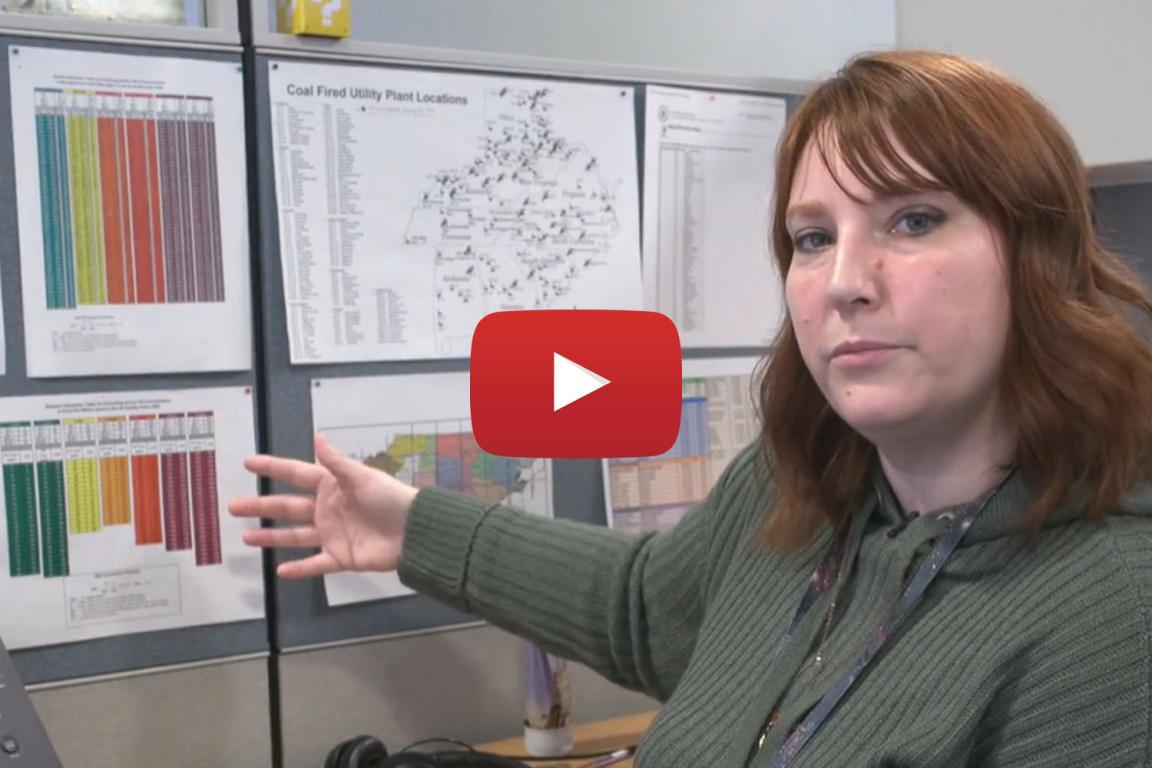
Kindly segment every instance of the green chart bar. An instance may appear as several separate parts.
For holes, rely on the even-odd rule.
[[[62,91],[58,89],[36,89],[36,117],[42,216],[42,228],[47,307],[51,309],[75,307],[75,291],[72,256],[70,185],[67,172],[68,158]]]
[[[34,470],[32,462],[32,436],[31,423],[0,423],[0,458],[3,464],[4,498],[7,521],[9,572],[11,577],[34,575],[40,572],[36,510]]]
[[[35,421],[36,476],[40,505],[40,517],[42,532],[42,548],[45,577],[69,576],[68,535],[61,425],[59,421]]]

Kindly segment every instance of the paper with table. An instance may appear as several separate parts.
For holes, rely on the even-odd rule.
[[[783,98],[651,86],[646,89],[643,254],[646,308],[666,313],[677,325],[684,347],[766,346],[777,329],[782,316],[782,289],[768,248],[775,151],[787,117]]]
[[[251,367],[252,343],[242,74],[238,63],[16,46],[8,48],[25,338],[29,376],[90,376],[163,372],[241,370]]]
[[[243,459],[256,451],[252,396],[247,386],[163,391],[138,391],[0,398],[0,462],[4,480],[0,532],[0,633],[11,648],[45,645],[131,633],[263,618],[264,600],[261,552],[242,543],[242,530],[257,525],[257,520],[234,518],[225,512],[228,499],[256,494],[256,480],[243,469]]]

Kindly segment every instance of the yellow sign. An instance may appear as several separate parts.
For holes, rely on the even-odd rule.
[[[278,0],[277,31],[288,34],[321,36],[343,38],[348,36],[350,25],[349,0]]]

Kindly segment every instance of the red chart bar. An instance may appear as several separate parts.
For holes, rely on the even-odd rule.
[[[151,117],[145,121],[144,141],[147,164],[147,179],[149,194],[147,205],[149,221],[151,222],[150,238],[154,293],[153,302],[164,303],[168,302],[166,286],[166,263],[164,251],[164,217],[161,198],[161,172],[158,151],[157,124],[155,98],[148,97]]]
[[[123,252],[125,274],[124,279],[125,298],[127,303],[137,303],[138,279],[136,274],[135,233],[133,229],[131,170],[128,136],[128,119],[124,116],[130,113],[125,109],[116,121],[116,154],[120,166],[119,179],[120,232]],[[128,104],[128,97],[122,97],[122,104]]]
[[[214,435],[214,414],[210,412],[189,413],[189,456],[191,476],[191,492],[195,537],[195,558],[197,566],[219,564],[222,560]]]
[[[159,170],[159,186],[162,215],[162,228],[166,275],[167,303],[191,302],[193,290],[189,280],[191,252],[187,240],[188,232],[186,166],[187,138],[182,117],[182,97],[163,95],[155,100],[157,111],[156,129]]]
[[[135,513],[135,524],[136,544],[142,546],[163,543],[163,530],[161,522],[161,501],[159,469],[158,419],[153,415],[135,415],[130,417],[130,444],[133,505]]]
[[[189,499],[188,450],[184,414],[160,414],[160,447],[162,500],[165,529],[165,547],[167,551],[192,550],[192,537]]]
[[[192,224],[196,297],[197,302],[224,301],[222,250],[219,212],[213,103],[211,98],[187,97],[189,142]]]
[[[148,142],[150,121],[143,118],[147,106],[152,100],[142,97],[132,97],[131,118],[124,120],[128,166],[127,176],[129,200],[127,211],[130,220],[128,244],[133,257],[131,270],[135,277],[134,298],[138,303],[158,303],[164,301],[160,287],[163,277],[157,274],[157,265],[162,257],[155,252],[155,234],[161,224],[153,215],[153,197],[155,193],[152,176],[156,171],[153,157],[154,145]]]
[[[97,144],[99,151],[100,191],[104,245],[106,286],[108,304],[129,304],[128,279],[128,260],[124,249],[125,160],[120,153],[123,147],[122,134],[122,123],[119,94],[98,91],[95,96],[97,105]]]

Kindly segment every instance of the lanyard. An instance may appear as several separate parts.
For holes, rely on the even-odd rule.
[[[769,768],[787,768],[831,713],[862,673],[924,596],[928,587],[940,572],[971,526],[1011,475],[1012,471],[980,501],[972,503],[955,518],[947,531],[921,564],[888,617],[873,636],[866,648],[797,726],[773,757]],[[808,588],[781,644],[781,648],[790,642],[796,629],[817,598],[837,579],[848,535],[843,534],[836,537],[825,556],[811,577]]]

